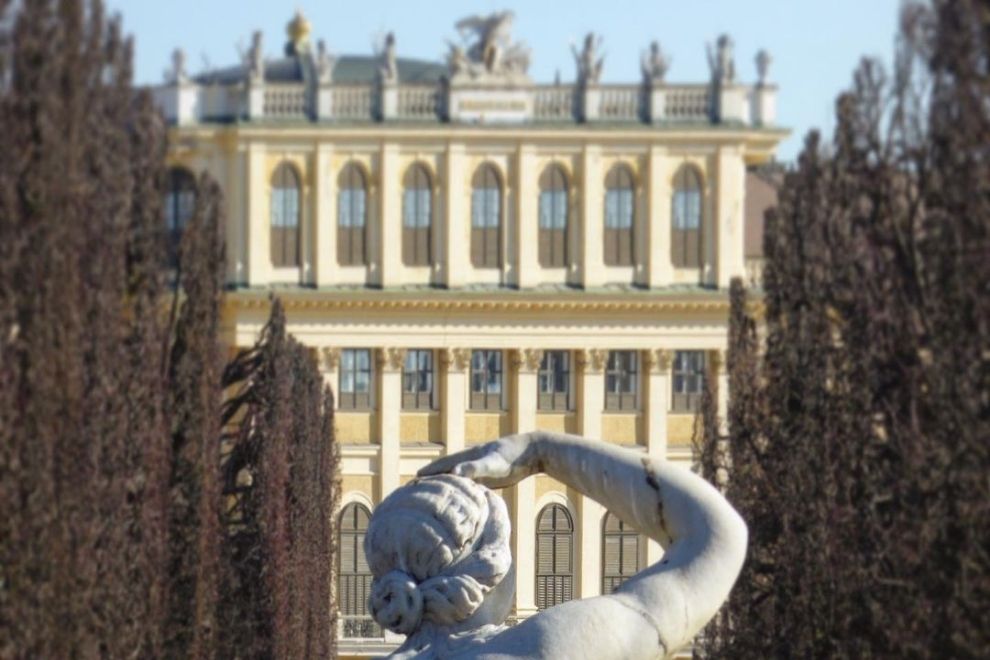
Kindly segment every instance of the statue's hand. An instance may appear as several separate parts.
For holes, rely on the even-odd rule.
[[[426,476],[447,473],[471,478],[490,488],[502,488],[510,486],[537,472],[531,437],[527,433],[503,437],[488,443],[470,448],[436,460],[418,471],[418,476]]]

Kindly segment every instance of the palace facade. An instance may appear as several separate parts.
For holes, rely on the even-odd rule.
[[[721,39],[710,53],[711,79],[697,84],[666,83],[667,59],[656,44],[643,54],[643,80],[628,84],[603,83],[599,39],[591,35],[576,54],[577,82],[536,85],[528,77],[529,50],[508,37],[511,13],[461,20],[463,46],[453,46],[446,64],[399,58],[391,34],[372,57],[332,57],[322,43],[311,46],[308,23],[299,15],[289,23],[285,56],[266,58],[259,35],[239,66],[189,76],[177,51],[169,80],[153,91],[172,129],[167,222],[180,227],[192,209],[193,173],[206,169],[220,184],[226,198],[228,271],[223,333],[231,347],[252,345],[268,316],[272,292],[286,304],[290,332],[313,349],[336,398],[336,436],[342,447],[343,492],[337,589],[341,657],[381,655],[398,642],[367,617],[365,604],[370,578],[361,548],[363,530],[377,502],[438,456],[515,432],[544,429],[577,433],[690,465],[692,429],[706,371],[716,375],[719,408],[725,412],[727,383],[724,367],[730,278],[754,274],[758,241],[746,221],[763,203],[747,200],[748,190],[762,184],[751,168],[770,161],[785,132],[775,124],[776,88],[765,81],[769,57],[759,55],[757,84],[737,83],[731,40]],[[517,619],[567,599],[608,593],[634,572],[659,558],[662,551],[594,502],[541,475],[503,492],[513,518]]]

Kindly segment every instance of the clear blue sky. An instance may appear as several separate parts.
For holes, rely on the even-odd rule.
[[[142,83],[159,83],[175,47],[186,50],[188,69],[199,72],[205,62],[216,68],[237,63],[237,47],[246,48],[253,30],[263,30],[267,56],[279,55],[285,41],[285,25],[298,6],[313,24],[313,38],[323,38],[335,54],[369,54],[375,37],[389,30],[395,31],[399,56],[442,59],[447,39],[455,38],[454,22],[465,15],[511,8],[517,14],[513,34],[532,48],[531,74],[535,80],[550,82],[558,69],[563,80],[574,80],[574,67],[569,45],[591,30],[603,35],[606,58],[603,79],[606,83],[638,81],[640,52],[655,38],[673,58],[668,81],[698,82],[708,78],[704,45],[725,31],[735,39],[737,76],[746,83],[755,79],[754,53],[765,47],[774,58],[770,79],[780,85],[778,121],[794,131],[778,153],[782,160],[792,160],[800,149],[804,134],[815,126],[831,132],[834,96],[849,85],[853,68],[864,54],[890,59],[901,0],[543,0],[526,3],[515,0],[298,0],[292,3],[255,0],[106,0],[110,9],[123,15],[125,30],[136,37],[136,79]]]

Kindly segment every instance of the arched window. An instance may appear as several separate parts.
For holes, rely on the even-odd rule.
[[[542,267],[563,267],[567,266],[568,230],[568,190],[566,177],[562,168],[555,164],[545,169],[540,178],[539,219],[539,262]]]
[[[702,189],[700,176],[695,168],[683,165],[675,175],[672,202],[672,215],[671,259],[674,267],[691,268],[700,267],[701,263]]]
[[[184,229],[191,219],[195,209],[195,202],[196,186],[195,179],[189,171],[183,168],[177,167],[170,169],[167,176],[166,191],[164,201],[164,215],[166,235],[166,253],[169,267],[175,267],[178,262],[178,254],[179,246]]]
[[[271,259],[274,267],[296,267],[300,265],[299,233],[301,205],[301,185],[299,177],[295,169],[287,163],[281,163],[275,171],[272,180],[271,211]]]
[[[472,185],[471,232],[471,260],[473,266],[481,268],[498,268],[501,264],[501,202],[502,190],[498,175],[493,165],[485,164],[478,168],[474,175]]]
[[[604,244],[604,260],[606,265],[615,266],[631,266],[634,262],[633,258],[635,205],[633,178],[628,166],[616,165],[609,172],[606,178]]]
[[[573,525],[570,515],[564,506],[557,504],[550,504],[542,509],[538,516],[537,531],[537,570],[536,601],[538,609],[544,609],[573,599]]]
[[[603,523],[602,578],[601,594],[606,595],[612,593],[626,580],[640,570],[639,534],[616,516],[610,512],[605,515]]]
[[[381,637],[383,632],[367,611],[367,602],[373,577],[366,560],[363,548],[364,539],[370,518],[370,510],[358,503],[352,503],[345,506],[341,512],[339,526],[338,603],[343,624],[343,637],[358,638]]]
[[[403,263],[408,266],[429,266],[432,261],[432,190],[430,177],[426,168],[421,164],[414,164],[406,172],[404,178],[403,211],[403,242],[402,247]]]
[[[338,236],[337,241],[338,261],[342,265],[362,266],[366,264],[367,191],[367,185],[365,177],[359,166],[351,162],[340,173],[338,181]]]

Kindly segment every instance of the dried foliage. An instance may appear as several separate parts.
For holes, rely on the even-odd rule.
[[[895,71],[888,77],[876,63],[865,62],[857,72],[853,90],[839,99],[833,148],[825,150],[814,133],[781,190],[779,208],[767,216],[764,272],[766,340],[762,356],[740,287],[734,286],[730,344],[729,477],[727,494],[751,524],[751,554],[728,605],[698,645],[697,654],[707,658],[774,657],[988,657],[990,646],[985,614],[990,608],[990,380],[990,47],[990,7],[984,1],[942,1],[904,7]]]
[[[232,657],[328,657],[335,651],[335,608],[331,608],[332,566],[336,559],[331,521],[339,499],[337,446],[333,441],[332,400],[307,349],[286,334],[284,313],[278,301],[256,347],[239,354],[226,368],[222,384],[232,393],[224,405],[225,442],[224,491],[230,503],[225,521],[229,532],[224,553],[229,570],[224,587],[221,628],[223,645]]]
[[[221,385],[220,313],[223,290],[222,203],[217,185],[204,175],[198,183],[194,215],[181,241],[177,272],[167,271],[161,199],[165,188],[165,128],[149,97],[131,87],[131,43],[123,37],[118,19],[107,20],[100,3],[81,0],[0,2],[0,414],[0,658],[232,657],[327,657],[333,654],[331,513],[337,502],[337,458],[330,407],[314,364],[284,332],[284,318],[277,314],[278,342],[260,344],[254,371],[238,360],[227,371],[251,382],[245,416],[258,424],[247,436],[256,453],[246,467],[259,487],[241,499],[226,488],[222,430],[228,426]],[[241,604],[228,588],[234,575],[250,578],[268,610],[251,610],[256,627],[245,630],[237,615]],[[254,529],[262,544],[242,547],[246,560],[232,551],[243,529]],[[243,499],[250,503],[252,516],[234,522],[224,504]],[[241,571],[245,562],[261,569],[249,575]]]

